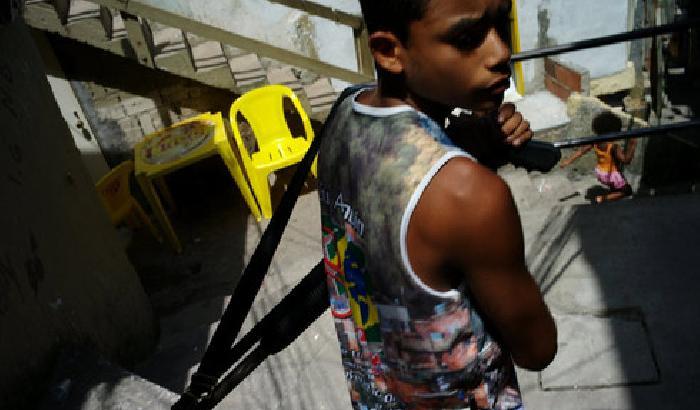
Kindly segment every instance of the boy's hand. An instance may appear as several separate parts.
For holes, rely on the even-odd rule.
[[[532,139],[533,133],[530,127],[530,122],[524,119],[521,113],[516,111],[515,105],[511,103],[505,103],[499,108],[497,120],[505,137],[505,142],[513,146],[517,147]]]

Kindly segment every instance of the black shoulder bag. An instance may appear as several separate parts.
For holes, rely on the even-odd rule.
[[[271,220],[246,267],[197,370],[192,377],[190,385],[177,402],[172,406],[172,410],[207,410],[213,408],[270,355],[280,352],[290,344],[329,307],[329,297],[322,260],[284,298],[237,343],[233,344],[261,286],[295,205],[329,123],[335,114],[340,103],[353,93],[367,85],[356,85],[345,89],[334,104],[321,130],[313,140],[307,152],[298,167]],[[227,371],[240,360],[239,364],[224,376]],[[245,354],[258,343],[252,352]]]

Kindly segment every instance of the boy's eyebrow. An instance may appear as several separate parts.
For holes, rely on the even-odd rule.
[[[482,23],[488,18],[486,15],[483,15],[479,17],[465,17],[461,19],[449,27],[449,29],[441,36],[444,38],[452,38],[458,36],[466,31],[472,30],[474,27],[478,26]]]
[[[443,34],[442,38],[452,38],[458,36],[466,31],[471,30],[491,20],[497,19],[505,17],[509,17],[512,9],[512,2],[509,1],[502,3],[492,15],[488,13],[482,15],[478,17],[464,17],[455,23]]]

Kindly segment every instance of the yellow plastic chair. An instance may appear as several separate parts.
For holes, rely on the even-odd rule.
[[[229,118],[237,146],[240,153],[244,168],[249,176],[253,191],[264,217],[271,218],[272,212],[270,189],[268,178],[269,174],[275,171],[299,162],[305,154],[314,136],[310,121],[299,100],[290,88],[280,85],[269,85],[247,92],[236,100],[231,106]],[[284,111],[284,98],[289,98],[302,120],[304,131],[304,135],[293,136],[287,124]],[[248,151],[242,138],[237,119],[239,114],[243,116],[252,129],[258,147],[257,151],[252,153]],[[316,175],[315,161],[311,172]]]
[[[127,160],[116,167],[98,181],[95,186],[99,196],[107,212],[112,224],[116,226],[123,222],[127,222],[132,227],[137,228],[141,224],[146,225],[154,237],[160,242],[162,242],[161,236],[141,206],[133,197],[130,192],[130,187],[129,178],[134,170],[134,164],[132,160]]]

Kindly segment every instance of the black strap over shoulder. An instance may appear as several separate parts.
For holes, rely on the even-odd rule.
[[[261,286],[295,205],[327,128],[326,124],[332,120],[340,103],[350,95],[369,85],[355,85],[345,89],[334,104],[321,130],[313,140],[306,154],[300,163],[271,220],[246,267],[197,370],[187,390],[173,406],[172,410],[198,409],[211,409],[267,357],[280,351],[287,346],[325,311],[329,304],[323,262],[319,263],[297,286],[236,345],[232,346]],[[258,346],[244,360],[219,383],[221,376],[258,342]]]

